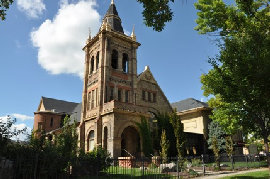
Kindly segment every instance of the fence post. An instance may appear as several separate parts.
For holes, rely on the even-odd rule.
[[[203,169],[203,176],[205,176],[205,166],[204,159],[204,155],[203,154],[201,155],[202,159]]]
[[[35,163],[34,167],[35,165],[34,170],[34,179],[38,178],[37,177],[37,174],[36,176],[37,172],[38,158],[38,153],[36,153],[35,158]]]
[[[143,168],[142,172],[143,171],[142,175],[144,178],[144,158],[142,158],[142,170]]]
[[[248,156],[247,155],[245,156],[247,168],[249,168],[248,165]]]
[[[234,157],[235,156],[231,155],[231,159],[232,169],[234,172]]]
[[[177,157],[177,178],[179,179],[180,178],[179,171],[179,157]]]

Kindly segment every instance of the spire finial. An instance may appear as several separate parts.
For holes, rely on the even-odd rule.
[[[114,0],[111,0],[111,4],[114,4]]]
[[[89,26],[89,39],[91,39],[91,28]]]
[[[131,38],[134,40],[136,40],[135,29],[135,25],[133,25],[133,29],[131,34]]]

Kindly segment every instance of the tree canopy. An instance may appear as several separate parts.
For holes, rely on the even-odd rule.
[[[6,12],[7,9],[9,9],[9,6],[15,1],[13,0],[0,0],[0,18],[3,20],[5,20]]]
[[[143,7],[144,9],[142,13],[144,18],[145,25],[149,27],[153,27],[154,30],[159,32],[163,30],[165,26],[165,23],[171,21],[173,16],[173,13],[169,5],[170,2],[174,2],[174,0],[137,0],[138,2],[143,4]]]
[[[232,122],[237,123],[242,126],[244,131],[253,132],[264,139],[266,150],[268,154],[268,138],[270,134],[270,81],[270,15],[270,9],[269,0],[236,0],[234,5],[225,4],[222,0],[199,0],[194,6],[199,10],[196,29],[202,34],[216,35],[218,41],[217,42],[221,52],[214,58],[208,59],[213,68],[207,74],[203,74],[201,78],[202,88],[206,96],[213,95],[219,98],[227,106],[228,114],[234,114]]]

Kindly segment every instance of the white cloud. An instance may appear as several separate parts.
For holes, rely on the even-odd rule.
[[[23,121],[28,120],[32,120],[35,118],[33,116],[29,116],[21,114],[13,113],[15,114],[10,115],[13,116],[15,118]]]
[[[30,136],[31,132],[31,128],[26,125],[27,124],[22,123],[20,124],[14,124],[11,129],[14,130],[16,127],[16,130],[21,130],[25,129],[25,132],[22,133],[18,135],[11,138],[13,140],[19,141],[23,141],[27,140],[29,134]]]
[[[65,0],[60,1],[60,8],[52,21],[48,19],[44,22],[36,29],[31,32],[31,39],[34,46],[38,48],[38,63],[47,71],[52,74],[74,74],[83,77],[84,69],[84,53],[82,50],[88,36],[89,30],[89,26],[93,34],[97,33],[101,23],[100,21],[101,17],[95,8],[97,2],[93,0],[82,0],[77,3],[69,3]]]
[[[43,0],[18,0],[17,2],[17,6],[20,11],[25,12],[28,17],[33,18],[37,18],[44,12],[46,8],[44,2],[43,4]]]

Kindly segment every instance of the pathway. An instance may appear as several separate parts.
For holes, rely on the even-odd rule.
[[[208,172],[205,174],[209,176],[198,177],[198,179],[214,179],[230,176],[241,174],[252,172],[263,171],[267,170],[269,168],[261,168],[259,169],[254,169],[242,171],[235,172],[231,171],[227,171],[213,172],[209,173],[211,172],[208,173]]]

